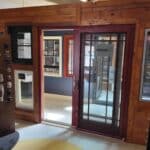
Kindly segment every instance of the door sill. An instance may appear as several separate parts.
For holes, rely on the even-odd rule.
[[[42,120],[42,123],[45,124],[57,127],[69,128],[68,129],[73,127],[71,125],[60,122],[58,122],[47,120]]]
[[[105,134],[103,133],[90,130],[84,129],[79,127],[75,129],[80,130],[78,131],[83,132],[89,134],[98,136],[102,136],[110,138],[117,139],[123,141],[125,141],[125,138],[122,138],[122,137],[109,134]]]

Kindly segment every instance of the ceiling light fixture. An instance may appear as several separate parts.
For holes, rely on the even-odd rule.
[[[82,2],[88,2],[88,0],[79,0]]]
[[[106,0],[79,0],[82,2],[90,2],[94,3],[100,1],[108,1]]]

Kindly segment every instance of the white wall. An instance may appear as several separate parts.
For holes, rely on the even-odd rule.
[[[57,4],[57,3],[46,1],[48,0],[0,0],[0,9],[11,8],[25,7],[36,6],[53,5]]]

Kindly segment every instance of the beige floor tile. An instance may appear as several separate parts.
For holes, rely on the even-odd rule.
[[[21,128],[17,129],[20,134],[20,140],[33,139],[39,138],[54,139],[61,139],[73,144],[74,144],[79,147],[80,147],[81,150],[145,150],[145,146],[126,143],[120,140],[108,137],[98,135],[82,132],[80,131],[67,128],[63,128],[45,124],[35,124],[29,123],[22,121],[20,122],[18,121],[20,125]]]

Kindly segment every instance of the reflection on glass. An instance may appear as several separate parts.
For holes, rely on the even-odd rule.
[[[31,56],[31,47],[18,46],[18,58],[20,59],[29,58],[30,60]]]
[[[31,45],[31,33],[25,32],[18,32],[17,35],[17,44],[20,45]]]
[[[16,107],[18,108],[29,109],[33,109],[33,72],[31,71],[20,71],[16,70],[15,73],[15,86],[16,102]]]
[[[18,32],[17,35],[17,49],[18,53],[17,51],[18,55],[18,58],[21,59],[31,59],[32,58],[31,51],[31,33],[25,32]]]
[[[74,42],[71,38],[69,41],[68,54],[68,74],[72,75],[73,73],[73,48]]]
[[[83,109],[83,119],[87,119],[92,121],[101,122],[105,123],[110,124],[115,120],[116,124],[118,123],[119,119],[120,100],[121,86],[121,74],[123,62],[123,57],[125,38],[125,34],[117,35],[119,34],[85,34],[83,35],[84,43],[84,71],[83,94],[83,98],[84,102]],[[117,56],[117,52],[119,56],[118,64],[116,64]],[[118,105],[114,108],[114,102]],[[116,76],[118,77],[117,82],[115,80]],[[117,100],[114,101],[114,95]],[[114,114],[114,109],[115,109],[116,114]],[[116,71],[116,66],[118,67]],[[116,92],[115,89],[115,85],[116,87]]]
[[[44,44],[44,67],[45,75],[56,76],[61,76],[61,68],[62,64],[61,60],[62,61],[61,57],[62,49],[62,37],[60,36],[45,36],[43,40]]]
[[[150,29],[148,29],[147,31],[146,29],[145,36],[145,45],[144,49],[143,64],[143,68],[142,77],[141,92],[141,99],[146,101],[150,101]]]

